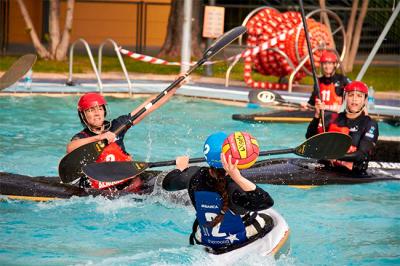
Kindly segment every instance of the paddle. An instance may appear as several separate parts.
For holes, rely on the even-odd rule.
[[[89,143],[78,148],[63,157],[59,165],[59,175],[63,183],[69,183],[79,178],[82,174],[82,166],[86,165],[87,163],[94,162],[102,152],[107,145],[107,141],[105,140]],[[128,122],[117,129],[114,133],[117,134],[131,125],[133,121],[134,121],[150,108],[170,91],[175,88],[195,70],[218,53],[225,47],[228,45],[241,35],[246,32],[246,27],[240,26],[227,32],[217,39],[204,53],[202,58],[184,74],[177,79],[148,104],[131,117],[131,118]]]
[[[270,90],[253,90],[249,92],[248,97],[250,103],[263,104],[281,104],[285,106],[292,107],[301,108],[301,105],[298,103],[293,103],[288,101],[283,98],[280,94]]]
[[[310,42],[308,29],[306,21],[304,9],[303,0],[299,0],[301,13],[301,16],[304,29],[306,40],[308,51],[310,61],[312,70],[314,85],[314,90],[318,98],[322,100],[319,88],[319,84],[316,72],[314,61],[314,59]],[[320,116],[322,127],[325,133],[325,123],[324,114],[323,110],[320,110]]]
[[[0,77],[0,91],[4,89],[9,87],[15,83],[20,79],[31,69],[35,62],[37,57],[35,54],[28,54],[21,57],[16,61],[15,61],[9,69]]]
[[[347,151],[351,144],[351,137],[345,134],[334,132],[327,132],[311,137],[295,148],[265,151],[260,152],[260,156],[287,154],[293,153],[299,156],[317,159],[334,159],[342,157]],[[170,161],[150,162],[138,162],[134,161],[130,162],[114,162],[92,163],[83,167],[83,172],[89,177],[102,182],[111,182],[134,177],[149,168],[175,165],[175,160],[168,160]],[[189,160],[189,163],[194,163],[205,162],[205,157],[195,158]]]

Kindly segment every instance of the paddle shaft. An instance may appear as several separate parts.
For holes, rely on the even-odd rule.
[[[307,26],[304,9],[303,0],[299,0],[302,20],[306,39],[309,56],[310,61],[311,65],[313,78],[314,84],[314,90],[318,96],[318,98],[322,100],[320,92],[318,78],[317,78],[315,66],[314,61],[313,54],[309,37],[308,27]],[[323,130],[325,133],[325,123],[324,114],[323,110],[320,110],[320,117],[322,125]]]
[[[185,79],[195,70],[202,65],[209,59],[214,56],[238,37],[246,32],[246,28],[242,26],[239,26],[227,32],[221,36],[204,52],[203,57],[184,74],[177,79],[169,86],[163,91],[155,98],[144,107],[136,113],[128,120],[126,124],[120,126],[114,133],[117,135],[126,128],[139,117],[148,110],[156,103],[166,95],[173,89],[178,85]]]
[[[260,156],[264,156],[275,155],[284,154],[295,153],[296,149],[290,148],[288,149],[275,150],[265,151],[261,151],[259,155]],[[148,165],[149,168],[167,166],[171,166],[176,164],[176,161],[174,160],[167,160],[169,161],[149,162]],[[195,158],[189,159],[189,163],[199,163],[204,162],[207,160],[203,157],[198,157],[200,158]]]
[[[318,134],[308,139],[295,148],[267,151],[260,152],[260,156],[293,153],[302,157],[308,157],[318,159],[335,159],[343,156],[351,145],[351,137],[342,133],[332,132],[328,132],[326,133]],[[169,161],[155,162],[151,163],[141,162],[120,162],[116,161],[112,162],[94,163],[89,164],[83,167],[83,171],[85,174],[93,179],[100,181],[108,182],[120,180],[136,176],[141,173],[147,168],[163,166],[170,166],[175,165],[175,160],[171,160]],[[189,163],[198,163],[206,161],[204,157],[200,158],[194,158],[189,160]]]
[[[206,61],[214,56],[238,37],[244,33],[248,30],[243,26],[239,26],[227,32],[221,36],[204,52],[203,57],[184,74],[177,79],[169,86],[163,91],[155,98],[144,107],[136,113],[128,120],[126,124],[120,126],[114,133],[117,135],[148,110],[152,108],[152,106],[165,96],[170,91],[176,87],[185,79],[195,70],[206,62]]]
[[[127,122],[116,129],[114,133],[117,135],[126,128],[134,121],[138,118],[144,113],[148,110],[151,109],[154,104],[155,104],[166,95],[173,89],[189,76],[189,75],[206,61],[204,58],[199,61],[193,66],[183,75],[181,76],[177,79],[164,90],[148,104],[132,116]]]
[[[326,157],[332,157],[328,159],[336,158],[343,156],[351,145],[351,137],[345,134],[340,133],[336,132],[328,132],[324,133],[318,134],[308,139],[298,146],[294,148],[281,149],[277,150],[261,151],[258,156],[263,156],[285,154],[293,153],[299,156],[304,157],[308,157],[318,159],[327,159]],[[148,167],[152,167],[167,166],[175,165],[175,160],[168,161],[152,162],[148,163]],[[200,158],[194,158],[189,160],[189,163],[197,163],[206,161],[204,157]],[[321,158],[317,154],[323,155]]]

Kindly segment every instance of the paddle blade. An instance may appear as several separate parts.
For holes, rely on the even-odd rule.
[[[129,178],[133,177],[140,174],[148,168],[148,164],[146,162],[128,161],[123,162],[117,161],[112,162],[92,163],[85,165],[82,169],[84,174],[93,179],[103,182],[111,182],[118,181]]]
[[[6,88],[7,88],[15,83],[25,75],[33,65],[35,63],[37,56],[33,54],[28,54],[21,57],[15,62],[13,64],[0,78],[0,91]]]
[[[262,91],[256,90],[251,90],[248,95],[249,102],[252,103],[263,104],[267,104],[279,102],[279,103],[284,102],[286,102],[282,97],[281,95],[269,90],[260,90]]]
[[[242,26],[238,26],[225,33],[218,38],[204,53],[203,56],[203,60],[207,60],[211,58],[241,35],[245,33],[247,31],[246,27]]]
[[[348,135],[336,132],[326,132],[314,136],[308,139],[296,148],[294,153],[300,156],[318,159],[336,159],[342,157],[348,150],[351,144],[352,139]]]
[[[63,157],[59,164],[59,168],[58,169],[60,178],[63,183],[70,183],[81,177],[83,175],[82,171],[82,167],[87,164],[95,161],[99,156],[104,149],[106,145],[106,141],[99,141],[97,142],[89,143],[78,148]]]

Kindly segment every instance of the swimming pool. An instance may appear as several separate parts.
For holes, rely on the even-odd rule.
[[[188,238],[195,213],[191,208],[173,204],[163,198],[145,198],[139,202],[127,196],[112,201],[100,198],[80,198],[44,203],[1,201],[0,265],[145,265],[206,265],[211,263],[204,255],[200,247],[188,246]],[[275,207],[285,218],[291,229],[291,254],[276,261],[270,259],[268,263],[282,265],[354,264],[373,265],[395,264],[400,262],[400,198],[398,181],[372,184],[345,186],[327,186],[304,190],[289,187],[262,185],[275,199]],[[155,161],[173,159],[176,155],[187,154],[193,157],[200,157],[204,138],[213,132],[222,130],[228,132],[243,130],[252,133],[258,140],[262,150],[295,147],[303,141],[307,124],[247,124],[231,120],[232,113],[253,113],[254,109],[223,105],[208,101],[175,96],[171,101],[129,131],[125,141],[127,149],[138,160]],[[77,96],[54,97],[34,96],[24,97],[0,96],[0,171],[31,175],[56,175],[58,162],[65,153],[65,145],[73,135],[81,129],[76,112]],[[129,112],[144,100],[108,97],[112,117]],[[250,253],[247,260],[236,265],[256,265],[265,264],[265,258]],[[381,135],[400,136],[400,130],[385,124],[379,124]]]

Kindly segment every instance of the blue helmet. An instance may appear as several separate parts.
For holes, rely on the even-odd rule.
[[[218,132],[209,136],[206,140],[204,144],[203,151],[205,158],[210,166],[216,168],[223,168],[220,157],[222,151],[222,147],[224,140],[229,136],[223,132]]]

